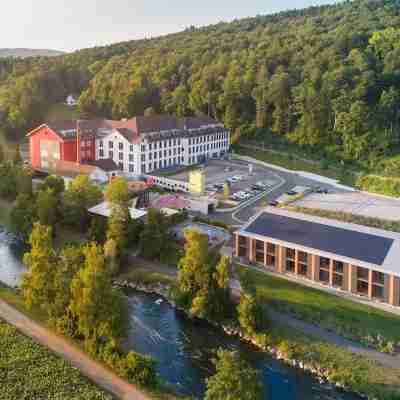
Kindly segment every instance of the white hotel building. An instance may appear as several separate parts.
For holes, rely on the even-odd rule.
[[[56,170],[58,165],[71,163],[86,164],[107,160],[109,168],[111,160],[115,168],[128,175],[149,174],[157,170],[180,165],[187,166],[200,163],[210,158],[216,158],[224,156],[229,150],[230,144],[230,131],[220,123],[207,116],[182,118],[166,115],[154,115],[150,116],[142,116],[116,121],[102,119],[92,120],[59,121],[46,123],[35,129],[29,133],[31,152],[31,163],[34,168]]]
[[[230,133],[223,125],[208,117],[192,117],[181,120],[174,117],[162,116],[137,117],[127,122],[132,124],[131,128],[118,128],[110,130],[99,130],[96,139],[96,159],[112,159],[118,166],[120,170],[126,173],[143,174],[170,167],[180,165],[188,166],[200,163],[210,158],[222,157],[228,152],[230,144]]]

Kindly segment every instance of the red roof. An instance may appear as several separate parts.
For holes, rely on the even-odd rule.
[[[211,125],[218,125],[217,121],[207,116],[191,117],[180,119],[174,116],[166,115],[154,115],[150,116],[140,116],[129,119],[125,119],[118,121],[103,119],[81,120],[52,121],[42,125],[48,127],[63,139],[75,138],[78,126],[82,136],[89,135],[97,135],[100,129],[115,129],[129,141],[134,142],[138,140],[141,135],[152,132],[156,132],[176,130],[197,129]],[[28,136],[36,132],[40,127],[28,133]]]

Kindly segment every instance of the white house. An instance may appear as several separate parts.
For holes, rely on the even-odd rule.
[[[68,106],[73,107],[71,106],[76,106],[78,104],[78,100],[76,95],[71,94],[67,96],[66,103]]]

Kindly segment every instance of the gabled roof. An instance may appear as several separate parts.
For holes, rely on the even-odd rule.
[[[149,116],[139,116],[129,119],[125,119],[118,121],[103,119],[51,121],[46,123],[28,133],[28,136],[32,135],[39,129],[46,126],[64,140],[76,138],[78,127],[82,136],[91,135],[100,135],[102,130],[117,131],[131,143],[137,142],[141,136],[148,133],[170,131],[184,131],[184,130],[205,128],[214,125],[221,125],[217,121],[212,118],[207,116],[191,117],[180,119],[174,116],[168,115],[153,115]]]

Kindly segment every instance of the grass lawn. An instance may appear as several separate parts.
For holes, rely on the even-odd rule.
[[[41,398],[62,400],[67,399],[112,399],[112,397],[101,390],[94,385],[69,364],[29,338],[21,334],[12,326],[0,320],[0,381],[8,383],[1,388],[1,399],[8,400],[23,399],[36,399]]]
[[[45,117],[45,121],[66,120],[75,119],[79,118],[79,112],[77,107],[76,106],[72,107],[68,106],[62,103],[59,103],[52,105],[48,110]]]
[[[294,329],[286,326],[273,324],[269,331],[272,342],[279,350],[290,354],[290,358],[301,360],[308,365],[321,366],[330,371],[330,376],[333,381],[343,383],[354,391],[366,394],[372,399],[380,400],[389,399],[400,399],[400,370],[385,367],[360,355],[354,354],[347,350],[323,341],[316,337],[312,337]]]
[[[359,339],[369,335],[382,335],[388,340],[400,342],[400,316],[386,312],[382,310],[333,295],[320,290],[311,288],[277,277],[269,275],[242,267],[237,267],[238,272],[245,287],[250,290],[254,290],[261,301],[280,311],[291,313],[303,320],[315,323],[343,335]]]
[[[307,162],[303,160],[283,154],[270,151],[257,150],[245,148],[238,145],[238,154],[251,157],[272,164],[296,171],[304,171],[320,175],[339,180],[343,183],[354,186],[356,177],[350,172],[344,173],[338,169],[334,168],[323,168],[317,163]]]

